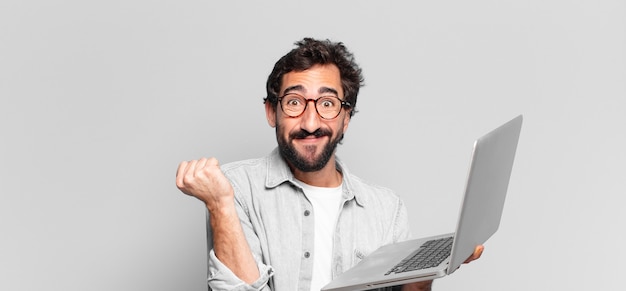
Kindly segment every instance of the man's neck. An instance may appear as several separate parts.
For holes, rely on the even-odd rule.
[[[309,185],[319,187],[338,187],[342,182],[342,174],[337,170],[336,166],[335,157],[333,156],[323,168],[318,171],[310,172],[304,172],[299,170],[292,166],[290,167],[293,173],[295,178]]]

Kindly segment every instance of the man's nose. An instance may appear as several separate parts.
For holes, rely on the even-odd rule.
[[[309,132],[314,132],[320,128],[320,120],[321,118],[317,112],[315,105],[316,104],[314,99],[307,99],[307,105],[304,112],[302,113],[301,120],[301,128]],[[311,103],[308,102],[313,102]]]

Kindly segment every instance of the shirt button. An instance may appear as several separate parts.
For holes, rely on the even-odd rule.
[[[310,257],[310,253],[309,252],[305,252],[304,255],[305,258],[309,258]]]
[[[309,216],[310,215],[310,211],[309,210],[305,210],[304,213],[305,216]]]

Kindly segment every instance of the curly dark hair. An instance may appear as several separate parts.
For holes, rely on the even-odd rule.
[[[339,42],[332,42],[329,40],[318,40],[311,38],[304,38],[303,40],[295,42],[296,47],[277,61],[271,73],[268,78],[266,85],[267,95],[264,99],[264,103],[269,102],[275,106],[277,105],[279,92],[282,84],[282,78],[284,74],[294,71],[298,72],[306,70],[316,65],[334,64],[338,67],[345,98],[351,105],[350,116],[352,117],[356,112],[356,105],[358,92],[364,81],[362,74],[361,69],[355,61],[352,53],[347,50],[343,43]]]

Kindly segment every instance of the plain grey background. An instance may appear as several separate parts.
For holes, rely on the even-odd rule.
[[[367,81],[359,97],[357,113],[338,152],[353,172],[369,181],[392,188],[408,203],[414,236],[430,235],[453,230],[467,170],[473,139],[520,113],[526,115],[500,230],[487,244],[483,258],[436,282],[436,290],[623,290],[624,233],[626,181],[626,114],[626,6],[624,1],[541,0],[519,1],[223,1],[27,1],[3,0],[0,5],[0,290],[206,290],[206,254],[203,204],[177,191],[173,178],[179,161],[214,155],[224,163],[268,154],[275,145],[274,132],[266,123],[262,102],[265,81],[275,61],[293,47],[293,42],[307,36],[344,42],[356,55]]]

